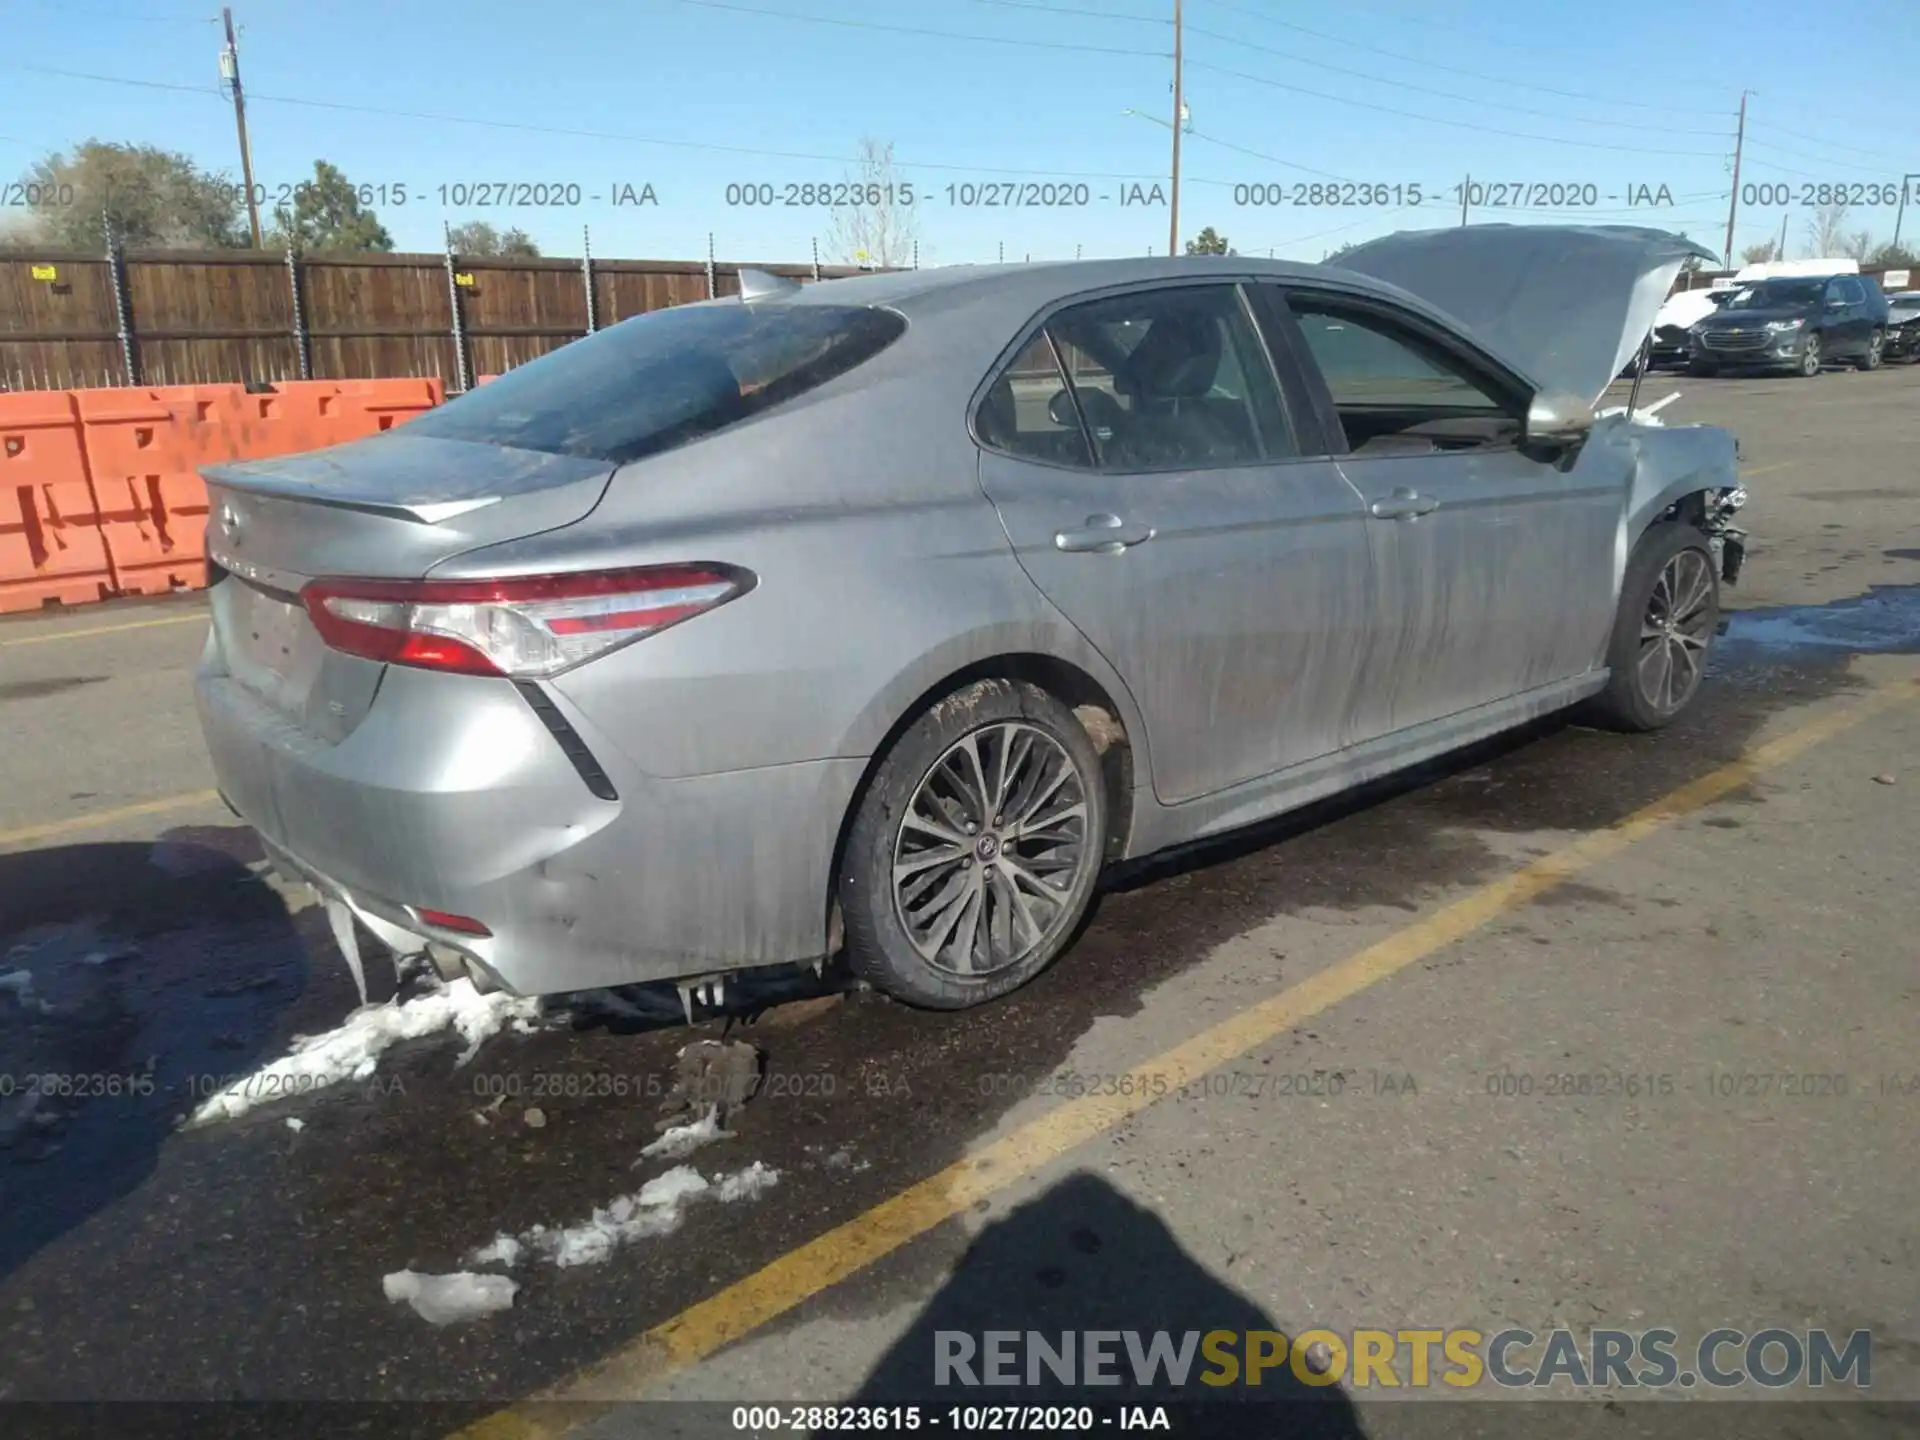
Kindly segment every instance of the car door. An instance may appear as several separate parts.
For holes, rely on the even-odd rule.
[[[1854,302],[1845,277],[1834,277],[1828,281],[1823,298],[1826,321],[1823,339],[1826,354],[1834,359],[1857,354],[1865,346],[1861,332],[1861,306]]]
[[[1356,722],[1361,739],[1406,729],[1572,679],[1600,664],[1613,611],[1619,525],[1634,461],[1626,441],[1607,426],[1590,438],[1571,466],[1530,458],[1518,445],[1530,394],[1523,381],[1427,319],[1378,300],[1309,287],[1283,286],[1262,313],[1294,358],[1324,420],[1327,448],[1368,505],[1368,531],[1379,579],[1375,642],[1362,676]]]
[[[1230,282],[1139,287],[1065,305],[1042,317],[979,397],[973,423],[982,447],[980,477],[1023,567],[1039,589],[1106,658],[1128,686],[1145,721],[1152,786],[1165,804],[1194,799],[1336,749],[1351,740],[1350,715],[1376,605],[1365,518],[1359,495],[1328,458],[1304,458],[1241,287]]]
[[[1843,277],[1843,292],[1847,300],[1853,353],[1864,358],[1870,350],[1873,334],[1877,327],[1878,313],[1870,294],[1868,283],[1857,277]]]

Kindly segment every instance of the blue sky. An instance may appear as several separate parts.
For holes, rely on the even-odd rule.
[[[438,249],[443,221],[482,219],[526,229],[548,254],[578,255],[583,225],[600,257],[704,257],[710,231],[721,259],[803,260],[831,223],[825,209],[728,204],[728,188],[844,181],[864,136],[893,143],[897,181],[912,184],[923,264],[1164,250],[1170,107],[1171,0],[582,0],[552,4],[244,0],[237,8],[257,179],[271,189],[300,180],[324,157],[362,185],[407,189],[407,203],[376,206],[401,249]],[[1742,88],[1751,88],[1745,185],[1735,248],[1787,231],[1792,254],[1806,246],[1806,185],[1896,185],[1920,160],[1911,132],[1915,39],[1911,1],[1877,0],[1821,10],[1769,0],[1503,0],[1306,5],[1293,0],[1185,0],[1185,86],[1193,130],[1184,143],[1181,233],[1212,224],[1243,252],[1317,259],[1332,246],[1395,230],[1459,222],[1459,182],[1560,187],[1554,209],[1495,208],[1490,194],[1472,218],[1652,223],[1722,243],[1735,114]],[[0,0],[9,38],[0,56],[0,176],[18,176],[35,157],[90,137],[157,144],[238,176],[232,111],[217,92],[218,7],[187,0]],[[521,208],[460,204],[460,186],[537,183],[568,204]],[[1031,182],[1089,202],[1048,208],[966,205],[986,187]],[[1294,185],[1365,184],[1375,205],[1335,205]],[[1892,205],[1860,205],[1847,227],[1891,235]],[[611,204],[650,185],[657,204]]]

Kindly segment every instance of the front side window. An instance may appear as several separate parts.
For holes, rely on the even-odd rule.
[[[1739,292],[1727,306],[1728,310],[1746,310],[1802,307],[1819,302],[1826,288],[1820,280],[1775,280],[1757,283]]]
[[[409,423],[406,433],[619,462],[630,461],[711,434],[812,389],[870,359],[904,333],[906,321],[895,312],[877,308],[818,304],[741,305],[673,308],[638,316],[553,351]]]
[[[1521,419],[1515,406],[1438,345],[1369,311],[1295,294],[1288,299],[1307,350],[1324,379],[1343,428],[1349,449],[1354,453],[1427,452],[1517,441]]]
[[[1102,469],[1126,471],[1225,467],[1296,455],[1269,366],[1236,286],[1212,285],[1149,290],[1090,302],[1058,312],[1046,327],[1066,367],[1068,381]]]

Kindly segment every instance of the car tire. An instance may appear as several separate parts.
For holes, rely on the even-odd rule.
[[[1629,558],[1607,654],[1608,684],[1589,706],[1592,717],[1610,728],[1639,733],[1660,729],[1677,719],[1697,697],[1719,626],[1719,577],[1706,535],[1688,523],[1673,521],[1652,526]]]
[[[1030,682],[996,678],[976,681],[943,698],[915,720],[883,755],[858,805],[844,851],[837,884],[849,965],[855,975],[900,1001],[926,1009],[957,1011],[1018,989],[1046,968],[1074,938],[1094,897],[1106,847],[1108,802],[1099,755],[1085,728],[1061,700]],[[1045,823],[1021,834],[1020,815]]]
[[[1715,377],[1718,373],[1718,366],[1711,362],[1694,359],[1690,359],[1687,366],[1687,372],[1690,376],[1699,377]]]
[[[1820,334],[1814,333],[1807,336],[1796,367],[1798,375],[1804,378],[1811,378],[1819,375],[1823,362],[1823,349]]]
[[[1867,350],[1858,362],[1859,368],[1864,371],[1871,371],[1879,369],[1883,363],[1885,334],[1883,330],[1877,329],[1872,332]]]

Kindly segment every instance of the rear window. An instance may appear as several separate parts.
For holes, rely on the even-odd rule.
[[[409,423],[412,434],[618,462],[630,461],[711,434],[831,380],[871,358],[904,333],[906,321],[895,312],[867,307],[812,305],[741,305],[669,309],[635,317],[528,363]]]

